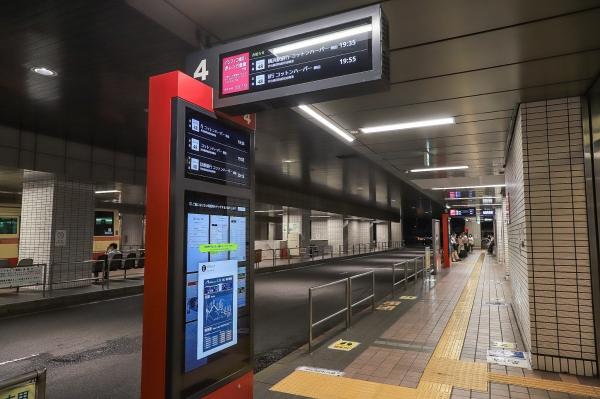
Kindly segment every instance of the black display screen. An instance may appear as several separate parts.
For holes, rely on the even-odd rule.
[[[220,87],[219,94],[221,98],[244,94],[304,83],[372,70],[372,42],[371,19],[369,18],[280,41],[259,45],[220,55]]]
[[[250,318],[249,307],[250,298],[248,276],[250,260],[250,225],[249,221],[250,201],[246,199],[185,191],[185,214],[185,301],[183,359],[184,380],[200,382],[196,387],[201,389],[251,364]]]
[[[475,216],[476,214],[476,208],[467,208],[463,209],[450,209],[450,216]]]
[[[240,187],[249,187],[250,175],[250,137],[248,133],[231,128],[215,119],[193,110],[187,107],[186,112],[186,173],[186,177],[218,184],[234,185]]]

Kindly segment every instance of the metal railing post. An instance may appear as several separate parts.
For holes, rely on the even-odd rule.
[[[392,301],[394,297],[395,281],[395,264],[392,264]]]
[[[49,270],[49,285],[48,289],[49,293],[49,297],[52,297],[53,291],[53,276],[54,270],[53,265],[54,264],[50,263]]]
[[[105,262],[106,272],[105,277],[106,275],[106,284],[107,290],[110,289],[110,263],[107,259]]]
[[[404,282],[404,291],[408,290],[407,289],[408,271],[407,267],[408,263],[406,260],[404,263],[404,275],[405,273]]]
[[[427,278],[426,277],[426,273],[425,260],[425,256],[422,256],[422,265],[423,279]],[[429,269],[429,266],[431,265],[427,265],[427,269]]]
[[[348,307],[346,322],[346,329],[347,329],[351,326],[352,318],[352,284],[350,276],[347,280],[346,288],[347,292],[346,298],[347,302],[347,309]]]
[[[313,353],[312,352],[313,328],[313,316],[312,295],[312,288],[309,288],[309,354]]]
[[[375,274],[373,270],[372,275],[372,311],[376,310],[375,309]],[[393,297],[392,295],[392,299],[393,301]]]
[[[276,249],[273,249],[273,266],[276,266]]]
[[[46,296],[46,290],[47,274],[48,270],[47,269],[47,264],[43,264],[43,298],[47,297]]]

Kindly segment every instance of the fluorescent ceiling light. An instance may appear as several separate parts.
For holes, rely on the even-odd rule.
[[[290,159],[286,159],[286,160],[281,161],[284,163],[295,163],[296,161]]]
[[[54,71],[44,67],[35,67],[31,68],[32,71],[40,75],[47,76],[56,76],[59,74],[58,73]]]
[[[435,188],[431,188],[431,190],[458,190],[463,189],[482,188],[501,187],[505,187],[505,184],[498,184],[494,185],[485,185],[475,186],[455,187],[449,187]],[[461,198],[464,199],[469,199],[467,198]]]
[[[350,36],[372,31],[372,24],[367,24],[323,35],[274,48],[268,50],[272,53],[277,56],[281,54],[300,49],[311,46],[313,46],[327,42],[341,39]]]
[[[314,215],[309,216],[312,218],[329,218],[332,216],[326,216]]]
[[[334,132],[338,134],[348,141],[354,141],[354,137],[344,131],[340,129],[306,105],[300,105],[299,108],[314,118]]]
[[[101,191],[95,191],[95,194],[100,194],[115,193],[119,193],[122,191],[118,190],[105,190]]]
[[[281,209],[279,210],[255,210],[255,213],[263,213],[278,212],[282,212],[285,210]]]
[[[450,117],[451,118],[434,119],[415,122],[404,123],[371,127],[363,128],[359,129],[364,133],[371,133],[388,131],[399,130],[440,125],[449,124],[455,124],[454,118]]]
[[[410,170],[410,172],[421,172],[436,171],[449,170],[462,169],[466,169],[469,167],[465,165],[463,166],[457,166],[441,167],[427,168]]]

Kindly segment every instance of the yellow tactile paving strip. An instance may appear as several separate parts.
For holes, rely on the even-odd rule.
[[[454,387],[488,392],[488,382],[526,387],[590,397],[600,397],[600,388],[576,384],[487,372],[487,363],[476,363],[459,360],[463,346],[483,264],[484,254],[482,254],[475,265],[456,306],[417,387],[411,388],[347,378],[324,375],[300,371],[295,371],[270,389],[275,391],[318,399],[385,399],[389,398],[418,399],[449,399]]]
[[[559,392],[567,393],[580,396],[589,397],[600,397],[600,387],[596,387],[570,383],[517,376],[515,376],[489,372],[487,377],[490,382],[511,385],[516,385],[524,387]]]

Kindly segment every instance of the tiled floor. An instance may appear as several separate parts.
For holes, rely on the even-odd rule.
[[[437,277],[435,282],[421,281],[416,285],[411,285],[408,292],[395,295],[416,295],[417,299],[404,301],[392,311],[379,311],[363,316],[352,329],[325,338],[311,356],[301,349],[255,376],[255,398],[293,398],[307,392],[303,390],[279,392],[270,389],[273,385],[289,376],[289,382],[310,373],[293,371],[300,365],[345,371],[345,375],[340,380],[330,380],[337,377],[322,377],[331,383],[318,389],[312,384],[309,397],[319,398],[384,397],[387,388],[398,387],[389,397],[484,398],[578,398],[589,397],[573,395],[578,390],[600,398],[600,390],[578,384],[599,386],[599,380],[560,374],[486,364],[486,352],[494,341],[516,342],[519,349],[523,348],[519,332],[510,305],[510,290],[508,282],[503,279],[505,269],[497,264],[494,257],[484,256],[480,274],[473,272],[480,254],[470,255],[466,262],[455,263],[450,270]],[[357,348],[349,352],[340,352],[327,349],[328,345],[340,338],[361,342]],[[443,345],[455,345],[456,360],[431,358],[441,338]],[[432,369],[443,370],[444,364],[450,368],[449,374],[473,374],[470,380],[463,375],[448,375],[442,384],[432,382]],[[353,384],[353,392],[364,396],[352,396],[352,392],[342,394],[340,388],[331,387],[345,379],[369,382],[362,385]],[[528,379],[512,382],[537,388],[488,382],[504,375]],[[493,298],[504,298],[509,306],[492,306],[483,304]],[[458,304],[465,310],[466,301],[469,313],[457,322],[455,310]],[[454,323],[463,323],[463,327],[445,330],[452,316]],[[440,391],[433,396],[423,390],[427,384]],[[561,392],[538,389],[552,385]],[[462,296],[468,290],[471,294],[467,302]],[[479,277],[467,283],[474,273]],[[437,378],[443,371],[436,371],[433,376]],[[453,337],[455,329],[463,332]],[[476,284],[467,290],[467,284]],[[429,374],[423,377],[427,367]]]

